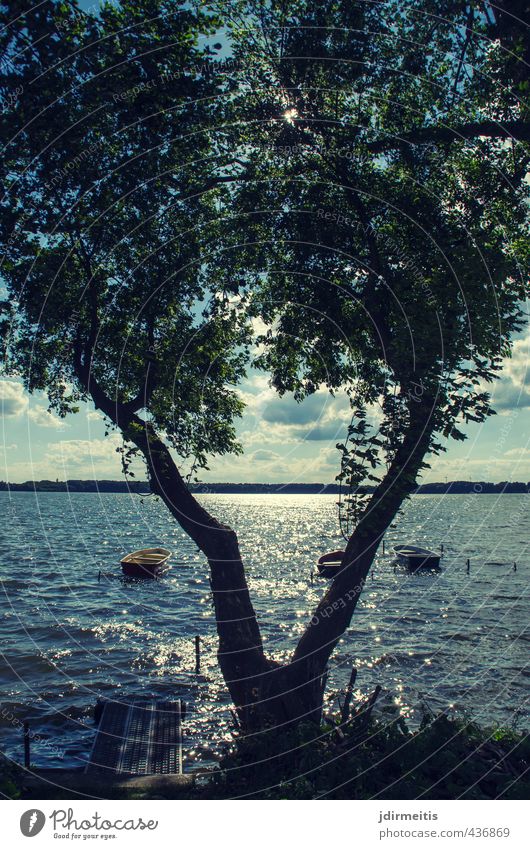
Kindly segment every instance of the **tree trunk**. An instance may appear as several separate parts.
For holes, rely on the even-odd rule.
[[[183,529],[194,541],[208,559],[217,630],[219,639],[218,658],[222,673],[237,711],[240,724],[245,731],[252,731],[261,725],[260,696],[263,676],[273,667],[265,656],[259,627],[251,600],[235,531],[209,514],[187,488],[166,446],[147,424],[137,420],[125,434],[141,450],[147,462],[152,490],[159,495]]]
[[[228,526],[215,519],[197,500],[189,490],[172,458],[168,448],[150,425],[128,409],[127,405],[108,398],[91,375],[79,363],[78,374],[85,378],[85,384],[95,403],[123,433],[124,437],[140,450],[147,464],[152,491],[159,496],[184,530],[208,559],[218,638],[218,659],[222,673],[236,708],[242,728],[246,731],[254,730],[262,724],[260,696],[263,678],[275,666],[265,656],[258,622],[250,598],[236,533]]]
[[[159,495],[178,522],[208,559],[219,643],[218,656],[220,667],[236,709],[243,732],[248,733],[294,725],[304,721],[319,723],[321,719],[327,663],[339,639],[348,627],[381,539],[405,498],[414,489],[417,475],[430,444],[433,428],[429,418],[432,408],[425,400],[410,404],[410,427],[385,477],[374,493],[356,529],[348,541],[342,568],[320,602],[289,663],[283,666],[266,658],[255,612],[251,602],[236,533],[209,514],[188,489],[167,447],[151,426],[122,404],[110,400],[91,377],[86,375],[86,386],[95,403],[142,453],[146,461],[153,492]]]
[[[434,426],[431,417],[433,405],[425,399],[421,402],[410,401],[410,427],[386,475],[374,492],[357,527],[347,543],[342,568],[319,603],[309,624],[299,642],[284,675],[284,682],[289,693],[291,705],[309,720],[320,721],[323,695],[321,683],[325,675],[328,661],[338,641],[349,625],[382,538],[405,499],[414,490],[418,473],[429,449]],[[296,700],[291,697],[296,692]]]

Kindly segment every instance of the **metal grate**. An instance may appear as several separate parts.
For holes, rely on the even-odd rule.
[[[182,704],[180,700],[172,702],[135,700],[126,702],[105,702],[86,772],[111,772],[115,774],[142,775],[161,774],[182,774]]]

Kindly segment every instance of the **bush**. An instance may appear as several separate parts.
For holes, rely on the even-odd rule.
[[[209,783],[212,796],[244,796],[267,799],[312,799],[316,798],[351,799],[457,799],[529,798],[530,780],[527,774],[530,761],[530,743],[526,735],[500,728],[483,728],[462,718],[450,718],[444,714],[426,717],[417,731],[411,731],[402,717],[382,716],[365,721],[359,716],[342,726],[333,721],[319,728],[307,724],[286,732],[268,731],[257,737],[239,739],[221,762],[219,771]]]

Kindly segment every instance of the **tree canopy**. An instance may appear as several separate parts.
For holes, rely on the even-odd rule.
[[[204,70],[208,54],[198,42],[214,28],[216,19],[178,4],[150,1],[102,5],[99,15],[83,13],[77,6],[63,3],[15,4],[3,33],[4,62],[2,85],[4,99],[17,90],[21,93],[2,114],[4,192],[0,210],[4,253],[1,270],[11,296],[4,306],[8,368],[23,379],[29,391],[44,390],[61,415],[95,392],[98,406],[104,395],[115,409],[103,411],[114,420],[121,404],[128,415],[143,410],[179,454],[203,465],[208,454],[238,450],[232,423],[243,407],[231,387],[242,374],[246,331],[221,289],[210,286],[206,269],[209,247],[216,239],[217,175],[224,163],[212,144],[210,100],[215,87]]]
[[[245,218],[246,242],[257,247],[245,252],[241,262],[256,269],[254,305],[271,329],[260,340],[265,347],[256,364],[269,372],[280,394],[290,390],[299,399],[323,386],[333,391],[344,388],[350,393],[354,415],[344,450],[341,477],[353,490],[364,481],[381,481],[381,462],[389,469],[417,407],[422,405],[430,452],[444,449],[439,437],[465,438],[461,423],[484,420],[491,412],[487,389],[510,350],[511,336],[524,325],[529,265],[528,230],[529,169],[527,83],[521,70],[526,43],[510,12],[462,2],[400,3],[221,2],[229,22],[240,71],[238,95],[229,104],[234,120],[234,141],[247,156],[235,207]],[[410,476],[402,474],[403,492],[410,491],[420,467],[415,464]]]

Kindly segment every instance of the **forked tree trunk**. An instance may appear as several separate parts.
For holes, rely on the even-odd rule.
[[[427,403],[412,404],[410,428],[387,474],[372,496],[361,521],[347,544],[343,567],[321,600],[289,663],[281,666],[265,656],[259,627],[248,589],[236,533],[209,514],[188,489],[167,447],[149,424],[127,410],[127,406],[110,400],[100,389],[93,378],[87,380],[87,386],[96,404],[143,454],[148,468],[151,487],[208,560],[219,642],[218,653],[219,664],[244,732],[249,733],[295,725],[305,721],[320,722],[322,709],[327,663],[339,639],[348,627],[381,539],[405,498],[414,489],[416,477],[429,446],[433,428],[429,418],[431,408]]]

